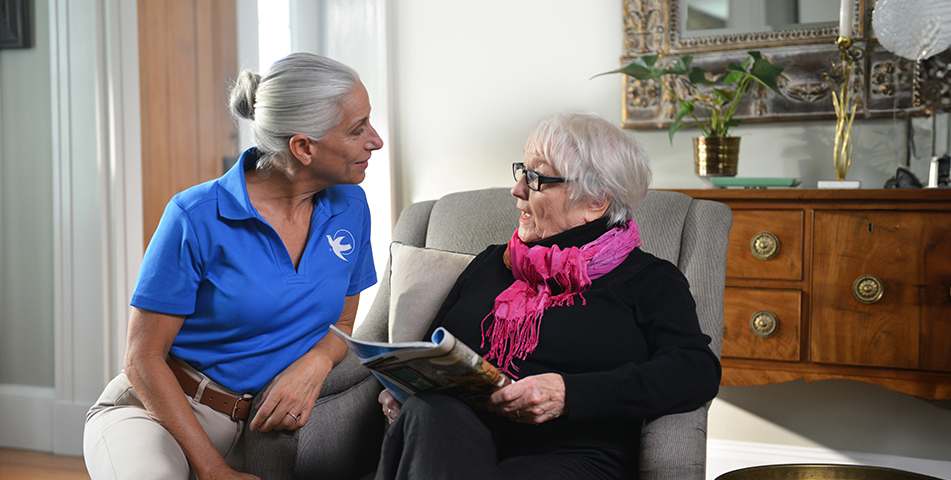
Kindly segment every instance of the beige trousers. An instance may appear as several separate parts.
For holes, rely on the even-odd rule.
[[[196,479],[179,444],[167,430],[150,417],[123,371],[109,383],[96,403],[88,410],[84,430],[84,459],[92,480]],[[237,470],[242,471],[244,457],[242,433],[245,422],[235,420],[200,403],[189,397],[189,401],[200,424],[228,465]],[[199,399],[202,392],[210,380],[195,371],[193,375],[202,382],[196,395]]]

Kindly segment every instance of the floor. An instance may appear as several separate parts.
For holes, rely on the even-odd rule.
[[[78,457],[55,455],[50,453],[4,448],[0,448],[0,480],[89,480],[83,459]]]

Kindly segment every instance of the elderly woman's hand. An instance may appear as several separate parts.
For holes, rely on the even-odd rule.
[[[540,424],[558,417],[566,413],[567,409],[564,379],[560,374],[551,373],[527,377],[500,389],[492,394],[486,406],[488,410],[510,418],[516,422],[534,424]]]
[[[382,410],[390,425],[395,420],[400,411],[401,405],[392,395],[389,391],[384,389],[378,396],[378,400],[382,407]]]

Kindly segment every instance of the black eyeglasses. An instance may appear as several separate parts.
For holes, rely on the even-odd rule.
[[[539,191],[541,184],[568,182],[567,178],[542,175],[535,171],[526,168],[523,162],[512,163],[514,180],[515,179],[517,183],[524,175],[528,188],[534,191]]]

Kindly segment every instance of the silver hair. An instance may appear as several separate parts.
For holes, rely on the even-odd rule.
[[[568,184],[569,202],[574,205],[583,204],[593,201],[611,201],[605,214],[612,226],[631,220],[637,204],[646,196],[652,177],[649,159],[642,144],[632,133],[623,130],[597,115],[566,112],[559,112],[544,119],[534,128],[525,146],[525,156],[543,159],[554,167],[560,175],[572,180]]]
[[[229,103],[233,117],[252,120],[251,130],[254,142],[262,154],[257,165],[258,170],[266,173],[276,166],[285,168],[290,159],[289,139],[295,135],[303,134],[316,141],[322,140],[330,129],[338,125],[342,118],[340,104],[360,81],[359,76],[355,70],[341,63],[323,56],[307,53],[293,53],[273,64],[263,76],[248,70],[242,71],[231,91]]]

